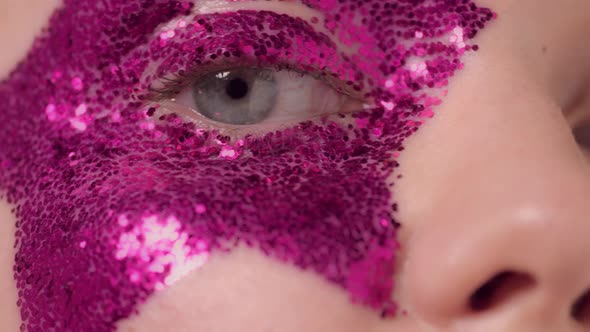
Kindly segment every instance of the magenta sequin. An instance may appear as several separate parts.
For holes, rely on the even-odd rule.
[[[229,251],[239,243],[255,247],[271,257],[315,272],[350,292],[352,300],[392,316],[395,311],[392,295],[397,228],[391,180],[403,142],[435,113],[449,79],[462,65],[460,59],[464,53],[477,49],[468,43],[494,14],[468,0],[340,0],[308,0],[303,2],[323,14],[308,21],[267,11],[247,11],[193,15],[193,3],[167,0],[65,0],[26,58],[0,87],[0,187],[14,207],[17,218],[15,272],[24,331],[114,331],[116,322],[129,316],[152,294],[206,263],[212,250]],[[220,132],[203,130],[175,115],[160,115],[160,106],[145,99],[155,79],[218,63],[273,67],[285,64],[303,70],[311,70],[346,81],[352,89],[365,92],[371,104],[351,115],[332,115],[261,136],[227,137]]]

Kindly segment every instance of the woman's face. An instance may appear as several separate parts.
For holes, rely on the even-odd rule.
[[[582,331],[590,328],[590,219],[590,48],[585,41],[590,33],[590,2],[579,0],[466,1],[463,11],[444,2],[366,1],[194,1],[194,6],[170,1],[71,1],[49,21],[60,4],[53,1],[2,1],[0,75],[8,79],[0,85],[1,100],[0,188],[7,193],[0,205],[0,291],[0,331],[17,331],[22,322],[31,331],[320,331],[324,332],[451,331]],[[33,45],[33,40],[45,25],[51,28]],[[441,6],[428,15],[429,3]]]

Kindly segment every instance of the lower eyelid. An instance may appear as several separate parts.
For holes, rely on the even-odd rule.
[[[215,137],[218,135],[229,136],[233,142],[246,137],[246,136],[261,137],[269,133],[282,130],[293,127],[297,127],[300,124],[312,121],[322,121],[322,119],[328,119],[346,126],[353,120],[349,115],[354,112],[362,110],[363,103],[353,99],[350,99],[348,104],[343,104],[341,109],[336,112],[324,114],[316,114],[291,121],[279,121],[275,122],[271,121],[264,122],[254,125],[234,125],[218,123],[199,114],[190,108],[182,105],[175,104],[170,101],[165,101],[157,103],[152,103],[145,106],[147,123],[160,124],[166,123],[159,118],[166,116],[172,116],[176,114],[182,122],[194,124],[197,131],[207,131],[214,135],[209,137]],[[142,128],[152,128],[151,124],[147,126],[142,125]],[[149,111],[150,115],[147,114],[150,109],[154,111]]]

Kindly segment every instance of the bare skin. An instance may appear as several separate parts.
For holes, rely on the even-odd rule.
[[[557,6],[553,0],[479,1],[499,13],[500,19],[477,38],[482,51],[465,59],[467,67],[451,81],[448,96],[435,117],[416,135],[409,140],[401,157],[403,179],[397,182],[395,194],[400,207],[398,219],[403,222],[401,254],[395,299],[407,313],[392,320],[382,320],[373,312],[350,303],[346,294],[317,276],[267,258],[257,251],[241,249],[227,255],[213,257],[205,267],[151,298],[140,310],[140,314],[121,322],[118,331],[246,331],[374,332],[455,331],[552,331],[575,332],[590,329],[590,312],[574,317],[571,313],[572,306],[590,287],[590,246],[586,245],[590,234],[590,148],[577,145],[571,129],[590,118],[590,48],[583,42],[590,33],[590,2],[583,0],[564,0]],[[4,50],[0,56],[0,76],[4,76],[23,56],[30,43],[58,2],[45,0],[3,0],[0,6],[0,36]],[[16,289],[12,277],[14,220],[7,205],[0,202],[0,318],[0,331],[17,331],[20,320],[16,306]],[[504,272],[515,272],[505,279],[487,307],[477,313],[470,309],[469,299],[476,290],[493,277]],[[275,10],[281,10],[282,3],[274,3]]]

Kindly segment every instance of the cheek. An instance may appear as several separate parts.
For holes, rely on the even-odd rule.
[[[192,273],[176,284],[158,293],[139,308],[140,314],[118,324],[118,331],[142,331],[147,332],[184,330],[217,332],[242,330],[253,331],[269,331],[277,329],[284,332],[313,331],[372,331],[380,320],[373,312],[362,306],[351,306],[347,295],[338,288],[325,282],[309,271],[305,271],[283,264],[277,264],[257,251],[240,246],[229,253],[215,253],[211,261],[197,273]]]

